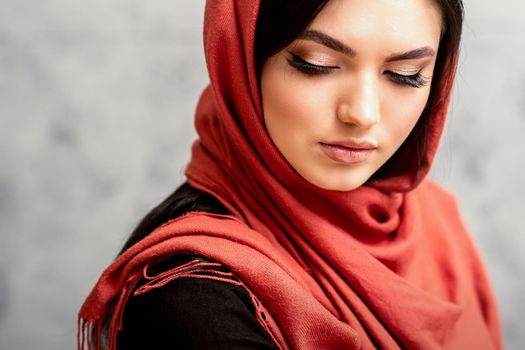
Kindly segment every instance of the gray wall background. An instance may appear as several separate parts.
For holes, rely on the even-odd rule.
[[[207,79],[202,52],[201,27],[204,1],[72,0],[0,0],[0,349],[71,349],[75,347],[76,312],[101,271],[112,259],[139,218],[181,182],[183,168],[189,157],[189,147],[194,138],[193,115],[196,100]],[[467,15],[461,63],[447,131],[432,175],[457,195],[468,227],[484,258],[499,300],[507,349],[520,349],[525,342],[524,307],[525,283],[525,230],[521,224],[525,213],[525,136],[525,74],[524,5],[520,0],[483,1],[466,0]]]

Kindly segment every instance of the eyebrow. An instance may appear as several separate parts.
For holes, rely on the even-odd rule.
[[[299,36],[299,39],[310,40],[334,50],[350,56],[355,56],[356,52],[350,47],[339,40],[317,30],[307,30]],[[427,45],[416,49],[404,52],[392,54],[386,58],[386,62],[416,59],[427,57],[431,57],[435,55],[435,51]]]
[[[355,56],[355,51],[351,48],[342,42],[326,34],[316,30],[307,30],[298,37],[301,39],[310,40],[320,44],[334,50],[350,56]]]
[[[400,53],[396,53],[391,55],[386,58],[386,62],[391,62],[396,61],[416,59],[427,57],[431,57],[435,55],[435,51],[431,48],[427,46],[425,46],[416,49]]]

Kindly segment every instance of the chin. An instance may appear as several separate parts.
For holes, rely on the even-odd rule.
[[[305,178],[309,182],[318,187],[326,190],[346,192],[354,190],[358,188],[364,184],[367,179],[358,178],[354,176],[350,178],[346,177],[340,178],[342,177],[335,178],[327,176],[322,177],[309,179]]]

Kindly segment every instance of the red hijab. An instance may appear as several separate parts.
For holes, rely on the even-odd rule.
[[[124,306],[137,282],[150,265],[173,254],[189,253],[202,255],[229,268],[252,295],[259,320],[282,349],[501,349],[500,325],[493,294],[478,254],[462,223],[453,197],[425,177],[433,160],[443,128],[451,92],[452,72],[438,83],[438,98],[430,110],[427,140],[428,151],[421,167],[417,167],[412,149],[403,145],[385,166],[383,177],[349,192],[323,190],[304,180],[279,153],[265,130],[254,63],[254,39],[259,0],[207,0],[204,33],[206,57],[211,83],[202,94],[196,113],[196,127],[200,138],[193,145],[191,161],[186,170],[189,184],[218,198],[234,215],[217,215],[194,212],[166,223],[119,257],[102,275],[81,309],[79,316],[79,347],[84,347],[84,338],[93,330],[91,347],[100,348],[99,331],[103,320],[110,314],[109,349],[114,348]],[[177,276],[178,271],[171,271],[171,277]]]

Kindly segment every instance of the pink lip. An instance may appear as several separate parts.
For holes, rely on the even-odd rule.
[[[331,144],[324,143],[320,143],[325,154],[330,158],[335,161],[349,164],[361,162],[369,158],[372,153],[377,147],[373,144],[369,142],[364,141],[360,142],[350,141],[351,142],[345,141],[346,142],[330,143]]]
[[[368,150],[377,148],[377,145],[372,142],[364,140],[345,140],[343,141],[339,141],[323,143],[321,144],[332,146],[336,146],[343,147],[356,150]]]

